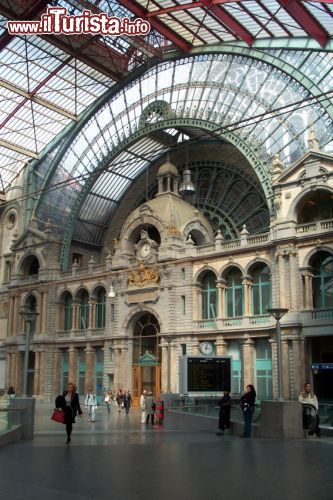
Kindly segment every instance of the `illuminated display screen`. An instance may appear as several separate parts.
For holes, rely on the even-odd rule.
[[[226,389],[230,392],[231,380],[231,375],[230,370],[231,362],[230,357],[189,357],[187,359],[187,392],[220,392]]]

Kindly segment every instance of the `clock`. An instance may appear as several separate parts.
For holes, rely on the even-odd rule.
[[[199,349],[202,354],[206,355],[210,355],[213,353],[214,347],[213,343],[209,341],[204,341],[199,344]]]
[[[143,258],[144,258],[148,257],[151,252],[151,245],[147,242],[146,242],[142,244],[139,250],[139,255]]]

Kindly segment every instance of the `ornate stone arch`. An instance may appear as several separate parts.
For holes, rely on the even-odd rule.
[[[245,276],[245,274],[244,270],[241,265],[236,262],[232,261],[229,261],[221,268],[219,273],[220,279],[225,279],[226,274],[233,268],[234,268],[238,269],[243,277]]]
[[[291,220],[297,221],[297,209],[299,205],[300,202],[308,195],[314,191],[311,187],[311,186],[306,188],[294,198],[290,206],[288,213],[288,218]],[[318,184],[320,185],[316,185],[316,191],[325,191],[330,193],[333,194],[333,188],[324,184]]]
[[[215,276],[217,281],[218,277],[218,274],[216,269],[211,266],[207,265],[206,266],[202,268],[197,271],[194,277],[194,282],[200,284],[203,276],[208,272],[212,272]]]
[[[332,255],[333,255],[333,249],[327,246],[323,245],[319,245],[309,251],[303,259],[302,268],[306,268],[310,267],[310,261],[312,258],[313,257],[320,252],[326,252]]]
[[[160,327],[160,332],[161,334],[162,321],[160,315],[152,308],[148,306],[147,305],[143,306],[139,304],[130,310],[123,322],[122,327],[124,330],[128,332],[133,326],[136,319],[145,314],[148,313],[156,317],[157,320]],[[133,334],[133,330],[131,333]]]
[[[24,271],[23,269],[24,265],[28,260],[29,259],[34,258],[38,261],[39,267],[40,270],[41,268],[41,263],[43,260],[42,256],[37,252],[33,250],[30,251],[21,256],[18,262],[16,267],[17,271],[18,274],[23,275],[24,275]],[[39,273],[34,273],[37,274]]]
[[[272,263],[267,260],[267,259],[260,257],[259,257],[251,260],[245,267],[244,272],[244,276],[250,276],[250,268],[256,265],[264,264],[265,265],[269,268],[270,272],[272,272]]]

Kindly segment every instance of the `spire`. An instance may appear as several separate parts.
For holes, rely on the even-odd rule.
[[[316,134],[315,135],[314,125],[312,124],[309,130],[308,139],[308,149],[310,150],[319,151],[319,143]]]

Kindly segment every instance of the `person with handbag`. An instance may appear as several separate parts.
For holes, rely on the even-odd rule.
[[[85,405],[88,409],[89,418],[89,422],[95,422],[95,412],[97,405],[97,399],[95,394],[94,393],[92,388],[90,388],[85,398]]]
[[[75,422],[75,418],[77,415],[81,416],[83,412],[82,412],[79,400],[79,396],[76,390],[76,385],[70,382],[69,381],[67,388],[63,393],[63,395],[56,398],[56,408],[60,408],[64,411],[65,415],[65,422],[66,427],[67,439],[66,444],[71,443],[72,426]]]
[[[251,436],[252,424],[252,420],[255,408],[256,392],[253,385],[250,384],[246,386],[246,390],[245,394],[241,398],[240,404],[243,412],[244,422],[244,429],[243,434],[239,437],[246,438],[252,437]]]

